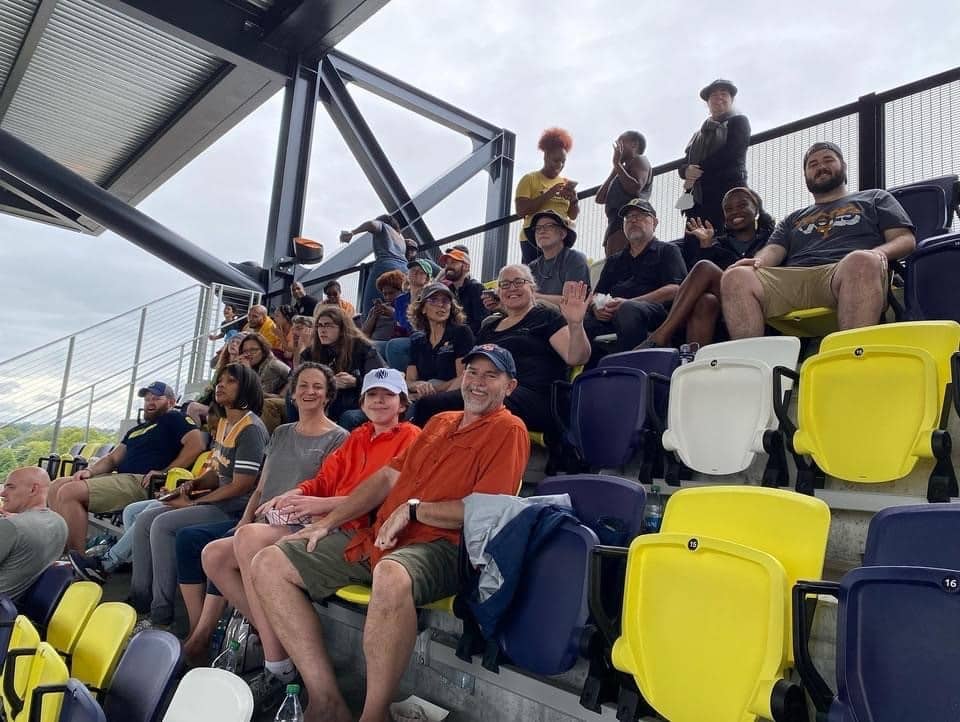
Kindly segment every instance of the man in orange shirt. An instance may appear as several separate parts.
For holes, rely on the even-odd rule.
[[[335,674],[325,649],[320,622],[311,605],[349,584],[364,583],[373,586],[362,642],[367,666],[367,691],[361,722],[382,722],[388,718],[388,707],[412,652],[417,632],[416,607],[454,594],[457,589],[457,555],[464,510],[463,499],[473,492],[515,494],[530,453],[526,426],[503,406],[504,399],[516,386],[516,368],[510,352],[489,343],[475,348],[464,357],[464,411],[438,414],[428,423],[416,441],[384,468],[370,477],[323,519],[283,541],[258,553],[252,564],[253,584],[268,620],[302,676],[310,697],[305,720],[343,722],[353,719],[337,687]],[[351,534],[338,529],[344,522],[375,510],[379,506],[374,526]]]

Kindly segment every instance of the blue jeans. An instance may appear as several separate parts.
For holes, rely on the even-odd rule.
[[[103,557],[101,561],[106,571],[110,572],[120,565],[131,561],[133,550],[133,529],[135,521],[140,513],[153,506],[159,506],[161,502],[154,500],[144,500],[129,504],[124,508],[122,514],[124,530],[123,534],[109,551]]]
[[[364,288],[359,311],[361,316],[365,318],[367,314],[373,306],[375,299],[380,298],[381,295],[376,286],[376,282],[380,275],[388,271],[395,270],[399,270],[406,273],[406,262],[393,259],[382,259],[374,262],[371,268]]]

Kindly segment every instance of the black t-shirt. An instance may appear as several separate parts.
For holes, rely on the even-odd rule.
[[[411,337],[410,354],[410,365],[416,366],[418,379],[423,381],[436,380],[448,381],[456,377],[456,360],[461,359],[474,346],[474,336],[470,328],[464,325],[448,323],[440,343],[435,347],[431,347],[429,337],[425,332],[417,332]]]
[[[124,457],[117,469],[118,473],[144,474],[150,471],[166,469],[181,451],[181,440],[186,433],[197,428],[188,418],[178,411],[169,411],[153,421],[146,421],[130,429],[121,441],[126,450]]]
[[[687,270],[681,253],[678,247],[671,243],[665,243],[654,238],[643,252],[637,257],[630,255],[630,245],[607,260],[595,289],[597,293],[603,293],[625,299],[635,298],[670,284],[680,284],[686,275]]]
[[[450,287],[451,291],[455,294],[467,317],[467,324],[475,335],[479,333],[480,326],[484,319],[490,314],[483,305],[482,298],[483,285],[478,281],[472,278],[468,278],[459,289],[452,285]]]
[[[568,370],[565,362],[549,343],[550,337],[568,324],[557,310],[538,304],[531,309],[519,323],[503,331],[495,331],[496,325],[505,318],[498,313],[485,321],[477,339],[478,344],[496,344],[510,351],[517,367],[517,377],[519,384],[527,388],[548,393],[553,381],[566,379]]]
[[[293,304],[294,309],[297,315],[312,316],[318,303],[318,299],[308,294],[302,297]]]

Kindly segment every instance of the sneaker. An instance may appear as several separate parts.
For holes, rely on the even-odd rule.
[[[277,707],[285,697],[286,693],[287,682],[283,682],[280,678],[265,669],[248,681],[254,700],[254,709],[258,711]],[[289,683],[302,684],[298,674]]]
[[[70,551],[68,555],[70,563],[73,567],[77,575],[86,580],[102,585],[109,579],[110,574],[104,567],[100,558],[87,556],[76,551]]]
[[[132,631],[131,636],[133,636],[142,631],[152,629],[163,631],[169,631],[173,624],[159,624],[152,622],[148,616],[145,616],[136,623]]]
[[[113,545],[108,542],[100,542],[91,546],[85,551],[85,555],[89,557],[94,557],[101,558],[107,554]]]

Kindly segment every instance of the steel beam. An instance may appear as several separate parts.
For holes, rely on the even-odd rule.
[[[319,59],[379,10],[386,5],[387,0],[297,0],[284,7],[278,4],[262,19],[266,34],[266,41],[273,45],[285,48],[294,55],[302,57],[312,62]]]
[[[298,62],[294,77],[286,84],[267,234],[264,253],[263,266],[268,272],[267,294],[284,291],[292,278],[278,272],[278,262],[293,255],[293,238],[301,233],[315,114],[317,106],[317,67],[307,67]]]
[[[858,99],[858,190],[881,188],[885,187],[884,150],[884,107],[874,92]]]
[[[0,167],[29,185],[56,199],[203,283],[218,282],[250,290],[263,291],[261,287],[247,276],[218,258],[191,243],[100,187],[53,160],[4,130],[0,129]]]
[[[488,141],[500,134],[501,129],[421,90],[411,85],[384,73],[358,60],[337,51],[332,51],[325,57],[345,81],[354,83],[372,93],[455,131],[483,141]]]
[[[41,0],[37,6],[29,27],[5,82],[0,91],[0,123],[3,120],[43,34],[48,21],[54,10],[57,0]]]
[[[498,138],[498,161],[488,169],[490,177],[487,192],[486,220],[490,221],[511,215],[513,192],[513,176],[516,136],[507,130]],[[485,232],[484,239],[481,278],[492,279],[506,263],[510,229],[509,225],[502,225]]]

